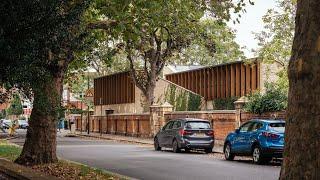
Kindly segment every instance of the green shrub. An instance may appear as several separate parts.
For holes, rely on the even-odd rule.
[[[254,93],[248,96],[249,103],[248,101],[245,106],[245,110],[249,112],[257,114],[261,114],[265,112],[281,111],[286,109],[287,105],[287,95],[286,91],[284,91],[278,86],[274,84],[269,83],[267,84],[266,85],[266,92],[263,94],[259,92]]]
[[[178,111],[186,111],[187,109],[187,102],[188,98],[187,94],[188,96],[187,92],[183,91],[179,93],[176,98],[176,103],[175,110]]]
[[[0,119],[5,119],[6,117],[6,110],[0,110]]]
[[[213,105],[214,109],[219,110],[233,110],[235,109],[234,102],[239,98],[237,97],[230,97],[226,98],[222,98],[216,99],[213,101]]]
[[[188,106],[188,111],[198,111],[200,110],[201,100],[201,96],[191,93],[189,93]]]
[[[70,113],[73,114],[79,114],[83,113],[83,110],[75,108],[76,109],[70,109]]]
[[[7,114],[10,115],[19,115],[23,114],[23,109],[20,97],[18,94],[14,94],[13,97],[13,101],[12,101],[10,106],[7,111]]]

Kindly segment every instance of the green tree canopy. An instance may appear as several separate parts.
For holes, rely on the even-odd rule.
[[[202,34],[191,41],[190,45],[183,49],[179,52],[174,53],[170,60],[173,64],[190,65],[196,64],[203,65],[215,65],[228,62],[245,59],[244,54],[239,45],[235,41],[235,32],[224,23],[211,18],[208,18],[199,22],[198,31]]]
[[[113,47],[117,49],[116,52],[124,52],[130,65],[130,71],[136,85],[143,93],[146,98],[146,101],[149,105],[153,103],[155,83],[165,64],[175,54],[188,47],[196,39],[205,39],[209,41],[202,41],[202,45],[208,49],[210,54],[220,50],[219,49],[216,42],[210,40],[211,38],[215,40],[213,36],[214,33],[207,28],[219,24],[223,27],[223,20],[230,20],[230,11],[238,12],[242,10],[246,3],[242,0],[238,4],[228,1],[205,1],[199,0],[187,1],[178,1],[174,0],[162,1],[123,1],[120,5],[118,1],[106,1],[98,0],[95,4],[95,9],[94,13],[99,15],[96,20],[90,23],[90,27],[94,29],[99,28],[105,30],[108,34],[106,40],[111,42],[107,44],[117,43]],[[202,29],[200,21],[205,15],[212,16],[216,23],[203,23]]]
[[[281,68],[278,74],[279,80],[277,84],[281,87],[280,88],[288,90],[289,85],[287,74],[287,69],[292,49],[292,45],[295,27],[296,0],[277,0],[277,8],[273,9],[269,9],[262,19],[265,25],[264,30],[258,33],[255,33],[255,37],[258,41],[259,48],[255,52],[257,56],[259,56],[264,63],[276,63]]]
[[[10,115],[18,115],[16,116],[23,114],[23,109],[20,96],[18,94],[14,94],[10,106],[7,110],[7,114]]]
[[[157,78],[167,59],[175,51],[185,47],[196,34],[199,19],[205,14],[210,15],[221,21],[225,19],[229,19],[232,12],[240,12],[245,5],[245,0],[241,0],[235,4],[229,0],[216,1],[190,0],[178,1],[174,0],[162,1],[151,1],[147,0],[131,1],[119,0],[115,1],[97,0],[93,1],[83,0],[28,0],[14,1],[6,0],[0,4],[0,10],[2,14],[0,22],[0,83],[6,82],[34,97],[32,114],[30,120],[30,125],[22,153],[16,162],[28,165],[57,162],[56,149],[56,122],[60,107],[62,88],[67,69],[72,61],[80,62],[72,64],[74,69],[84,66],[83,61],[79,61],[78,57],[85,57],[87,52],[83,50],[90,48],[92,44],[96,43],[95,39],[104,38],[117,43],[116,48],[125,52],[130,63],[130,68],[137,85],[146,95],[148,101],[152,102],[154,86]],[[142,67],[142,73],[136,70],[136,65]],[[88,31],[92,29],[104,29],[104,31]]]

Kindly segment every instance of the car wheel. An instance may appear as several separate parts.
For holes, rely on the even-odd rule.
[[[154,147],[156,151],[160,151],[161,149],[161,147],[160,146],[157,138],[155,138],[154,141]]]
[[[178,145],[178,142],[174,139],[172,144],[173,152],[175,153],[179,153],[180,151],[180,149]]]
[[[185,152],[188,153],[190,153],[191,149],[187,148],[185,148]]]
[[[253,149],[252,153],[253,163],[258,164],[262,164],[266,161],[265,160],[262,154],[261,149],[259,146],[255,146]]]
[[[224,148],[224,151],[225,159],[231,161],[233,160],[235,156],[231,151],[231,147],[230,143],[227,143]]]
[[[207,153],[212,153],[212,148],[208,148],[204,150],[205,152],[205,153],[209,154]]]

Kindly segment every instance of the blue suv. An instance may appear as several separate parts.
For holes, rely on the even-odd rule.
[[[225,140],[224,145],[224,153],[226,160],[233,160],[236,155],[242,156],[246,156],[251,155],[254,163],[258,164],[262,164],[268,162],[274,157],[281,158],[283,153],[284,145],[284,141],[285,121],[281,120],[271,120],[255,119],[249,121],[245,123],[238,129],[228,135]]]

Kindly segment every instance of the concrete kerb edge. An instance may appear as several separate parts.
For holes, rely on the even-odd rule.
[[[81,137],[89,137],[98,139],[113,140],[123,142],[128,142],[141,144],[148,145],[153,145],[153,143],[149,143],[145,142],[132,140],[124,139],[119,139],[111,138],[107,137],[99,136],[84,134],[76,134],[76,136]]]
[[[10,177],[21,180],[58,180],[58,178],[51,176],[38,172],[35,171],[30,168],[20,165],[14,163],[4,158],[0,158],[0,171]]]
[[[99,139],[112,140],[123,142],[127,142],[141,144],[149,145],[153,145],[153,143],[150,143],[138,141],[132,140],[122,139],[118,139],[107,137],[99,136],[84,134],[76,134],[76,136],[81,137],[87,137]],[[224,153],[219,151],[214,151],[213,149],[213,153],[217,153],[222,154]],[[217,144],[220,145],[220,144],[221,143]]]
[[[39,174],[44,175],[44,178],[34,178],[34,177],[30,179],[31,178],[24,177],[22,176],[16,177],[15,174],[9,174],[3,171],[4,170],[6,170],[6,168],[3,168],[3,163],[0,163],[0,173],[1,172],[11,177],[16,178],[20,180],[56,180],[60,179],[53,176],[45,175],[41,173],[33,171],[35,173]],[[135,180],[137,179],[128,176],[122,175],[117,173],[111,172],[107,170],[94,167],[89,166],[81,163],[65,159],[60,158],[58,157],[59,160],[67,162],[72,163],[89,167],[94,169],[98,169],[111,175],[119,177],[121,179],[130,179]],[[14,163],[4,158],[0,158],[0,162],[3,160],[15,165],[20,166],[23,168],[27,168],[28,170],[28,167],[25,167]],[[20,147],[23,147],[21,146],[16,144],[12,144],[12,145]],[[74,136],[77,137],[77,135]],[[49,179],[46,178],[49,177]]]
[[[64,159],[62,159],[58,158],[61,160],[66,162],[75,164],[85,166],[93,169],[97,169],[102,171],[113,176],[119,177],[121,179],[126,179],[135,180],[137,179],[127,176],[123,175],[113,172],[103,169],[90,166],[88,166],[88,165],[73,161]]]

